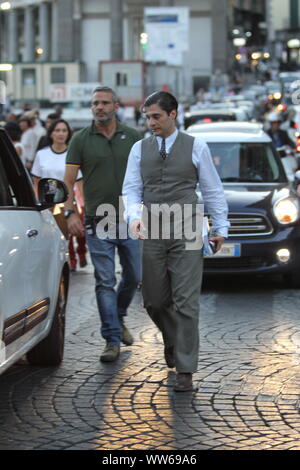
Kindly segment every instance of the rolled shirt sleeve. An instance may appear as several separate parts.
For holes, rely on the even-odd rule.
[[[124,216],[125,220],[130,224],[133,220],[137,219],[141,219],[142,213],[143,186],[143,182],[141,174],[141,168],[140,164],[141,160],[141,140],[134,144],[130,152],[128,159],[127,167],[123,184],[122,192],[124,205],[125,209]]]

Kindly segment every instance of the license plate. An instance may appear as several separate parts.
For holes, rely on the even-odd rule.
[[[204,256],[207,257],[240,257],[241,255],[241,246],[240,244],[232,243],[225,243],[221,246],[223,247],[215,254],[210,256]]]

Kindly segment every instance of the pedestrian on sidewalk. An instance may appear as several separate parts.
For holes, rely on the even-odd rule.
[[[24,149],[23,154],[23,158],[26,167],[30,172],[32,167],[35,156],[36,150],[36,146],[37,142],[36,140],[36,136],[31,125],[31,120],[27,117],[21,116],[18,122],[22,132],[20,141]]]
[[[221,182],[213,163],[208,147],[201,138],[191,136],[177,130],[176,123],[178,104],[176,98],[168,92],[155,92],[145,100],[144,109],[148,123],[153,135],[134,144],[129,156],[127,169],[123,186],[123,195],[126,208],[126,216],[134,236],[143,240],[143,265],[142,290],[145,306],[149,315],[162,333],[164,344],[164,351],[166,362],[169,367],[176,367],[177,374],[174,390],[179,392],[193,389],[192,375],[197,369],[199,346],[198,320],[199,316],[199,298],[201,287],[203,256],[201,241],[196,249],[186,249],[186,239],[176,239],[174,227],[170,224],[170,237],[164,237],[160,229],[159,236],[151,238],[151,226],[146,238],[143,231],[150,228],[143,223],[140,206],[142,201],[148,211],[149,219],[157,204],[170,206],[177,203],[182,209],[189,204],[192,209],[192,221],[196,219],[197,202],[196,187],[199,183],[205,206],[212,219],[213,231],[211,238],[216,243],[216,250],[220,249],[227,235],[227,206]]]
[[[106,342],[106,346],[100,357],[101,362],[111,362],[116,360],[120,353],[120,342],[130,346],[133,342],[133,338],[123,321],[140,279],[139,247],[138,240],[131,239],[124,231],[124,212],[118,208],[122,193],[122,186],[126,169],[128,156],[132,145],[140,139],[140,135],[136,130],[125,125],[117,120],[118,102],[115,92],[110,87],[97,87],[92,94],[91,110],[94,118],[91,125],[81,130],[74,135],[69,146],[66,163],[65,181],[69,191],[69,197],[65,204],[65,215],[70,233],[76,235],[84,233],[84,226],[81,220],[73,211],[73,188],[79,168],[82,172],[85,207],[85,224],[88,247],[95,271],[96,287],[96,296],[101,322],[101,333]],[[97,227],[106,216],[98,215],[104,204],[113,208],[116,214],[115,237],[111,237],[108,231],[106,236],[100,236]],[[122,270],[121,280],[116,291],[115,260],[115,252],[117,248]]]
[[[68,144],[72,136],[72,132],[68,122],[62,119],[58,119],[51,124],[47,130],[48,146],[38,151],[35,158],[32,169],[32,175],[36,193],[38,193],[38,183],[41,178],[54,178],[60,180],[64,180],[65,164]],[[52,212],[59,227],[67,240],[69,235],[68,233],[67,224],[64,217],[62,205],[56,204],[53,209]],[[79,173],[78,177],[78,181],[83,177]]]
[[[41,136],[38,142],[37,148],[37,152],[38,151],[50,145],[51,143],[51,141],[49,141],[49,138],[46,132],[46,134]],[[48,114],[46,119],[45,126],[46,131],[48,131],[47,130],[53,122],[61,118],[60,117],[59,115],[54,113],[49,113],[51,114]]]

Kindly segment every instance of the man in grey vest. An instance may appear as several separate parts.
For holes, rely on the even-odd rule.
[[[202,242],[196,246],[189,246],[185,230],[182,237],[178,237],[178,228],[185,224],[184,209],[189,208],[191,226],[195,226],[197,218],[197,202],[196,187],[198,182],[206,210],[211,216],[213,233],[210,239],[215,242],[216,250],[220,249],[226,237],[229,224],[227,220],[227,206],[222,185],[213,163],[208,147],[202,139],[177,131],[176,120],[178,104],[174,96],[166,92],[156,92],[149,96],[144,103],[144,112],[153,135],[134,144],[130,153],[123,188],[123,193],[127,218],[134,236],[143,240],[143,289],[144,304],[149,315],[162,333],[164,344],[164,353],[166,362],[169,367],[176,367],[177,374],[174,390],[179,392],[193,390],[192,374],[197,370],[199,347],[199,332],[198,328],[199,308],[199,297],[201,288],[203,257]],[[169,230],[166,237],[164,231],[167,227],[164,218],[168,208],[176,207],[173,217],[169,216]],[[142,220],[142,204],[147,210],[149,224]],[[177,213],[182,216],[178,223]],[[157,213],[157,205],[161,209]]]

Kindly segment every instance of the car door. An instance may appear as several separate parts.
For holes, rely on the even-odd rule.
[[[44,328],[50,304],[50,299],[54,300],[54,293],[55,285],[58,281],[53,274],[53,267],[59,252],[58,247],[60,236],[54,220],[49,211],[37,211],[36,200],[30,179],[7,137],[1,131],[0,136],[0,149],[2,201],[0,208],[0,282],[1,337],[8,355],[17,354],[40,330]]]
[[[2,349],[1,362],[7,359],[6,355],[3,351],[4,347],[11,343],[20,336],[23,330],[28,302],[26,287],[27,282],[26,275],[27,249],[27,237],[22,216],[12,195],[12,193],[3,164],[5,153],[1,145],[0,150],[0,334]]]

